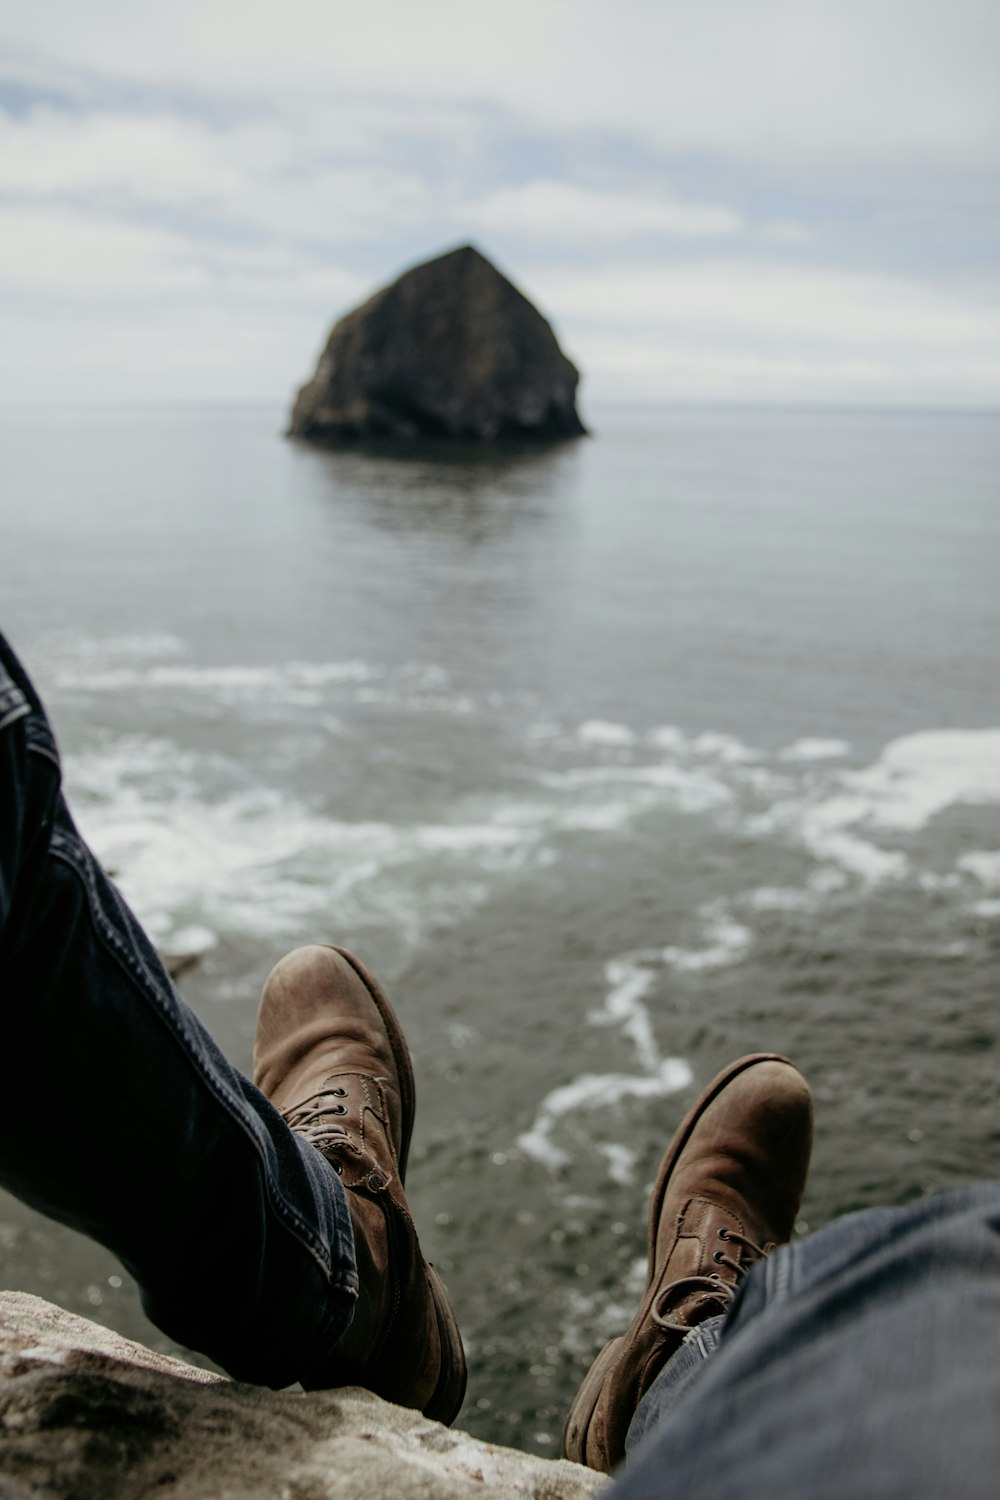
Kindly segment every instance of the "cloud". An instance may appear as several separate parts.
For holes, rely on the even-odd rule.
[[[712,238],[736,234],[743,226],[741,215],[721,205],[684,203],[657,191],[647,194],[605,191],[565,182],[538,179],[498,190],[474,204],[463,204],[458,211],[463,221],[486,230],[556,240],[573,240],[581,236],[603,240],[623,240],[649,234],[694,238]]]
[[[295,389],[311,374],[326,329],[327,317],[314,306],[262,301],[252,311],[238,301],[198,302],[166,299],[158,303],[100,306],[66,320],[53,312],[0,308],[0,399],[18,401],[238,400],[265,400],[275,407],[275,431]]]
[[[31,199],[68,198],[103,212],[134,213],[139,206],[164,205],[213,218],[226,224],[288,235],[314,236],[330,244],[361,238],[422,218],[433,198],[420,176],[374,161],[343,158],[342,139],[330,128],[329,111],[321,111],[319,121],[305,122],[273,115],[214,126],[176,113],[131,111],[78,113],[41,107],[16,119],[0,117],[0,193]],[[327,140],[338,142],[333,152]]]
[[[270,245],[254,246],[208,243],[173,232],[59,208],[0,208],[0,284],[9,292],[54,299],[134,301],[152,298],[194,302],[230,300],[307,301],[327,309],[354,301],[367,287],[366,279],[350,271],[311,260],[290,246]]]
[[[714,259],[679,263],[615,263],[594,269],[557,271],[540,266],[529,281],[564,321],[669,330],[720,330],[776,340],[816,340],[828,345],[862,348],[886,342],[898,347],[929,345],[956,351],[973,346],[997,350],[1000,328],[996,288],[982,287],[978,296],[896,277],[795,264]]]
[[[188,245],[178,238],[150,229],[116,223],[103,223],[58,212],[0,209],[0,277],[6,289],[16,292],[37,291],[58,295],[86,293],[119,297],[178,292],[202,288],[206,282],[205,270],[191,261]]]
[[[762,233],[765,239],[788,245],[800,245],[808,243],[816,238],[815,230],[809,226],[795,221],[787,220],[778,220],[765,223],[762,227]]]
[[[225,199],[243,186],[241,176],[219,148],[219,136],[196,122],[167,114],[103,113],[84,115],[42,107],[19,119],[0,116],[0,190],[37,196],[110,191],[167,203],[192,203]]]
[[[541,265],[527,279],[542,299],[572,355],[586,373],[585,391],[599,397],[819,401],[992,405],[1000,403],[1000,283],[951,289],[906,278],[797,265],[718,260],[668,264],[619,264],[557,272]]]
[[[261,0],[175,0],[171,6],[136,6],[133,0],[37,0],[6,21],[6,45],[39,73],[73,65],[105,76],[238,98],[381,93],[415,102],[424,97],[445,104],[485,102],[544,128],[574,132],[597,129],[635,137],[672,151],[705,151],[781,161],[912,157],[914,152],[995,161],[1000,153],[1000,99],[993,62],[1000,48],[1000,14],[989,0],[786,0],[707,0],[695,7],[686,0],[574,0],[507,0],[503,6],[468,5],[467,0],[369,0],[284,0],[280,8]]]
[[[622,339],[613,335],[581,334],[572,345],[585,370],[584,401],[655,401],[811,404],[816,403],[889,406],[908,405],[963,409],[996,405],[1000,398],[1000,357],[975,362],[963,357],[915,363],[896,350],[822,352],[727,347],[723,337],[704,348],[685,341]]]

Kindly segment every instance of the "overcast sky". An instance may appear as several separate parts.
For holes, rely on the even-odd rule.
[[[9,0],[0,16],[0,396],[284,398],[308,375],[332,318],[409,264],[471,239],[539,304],[584,372],[586,397],[997,406],[1000,398],[1000,9],[995,0],[355,0]]]

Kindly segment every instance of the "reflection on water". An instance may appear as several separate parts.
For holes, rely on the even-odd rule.
[[[375,525],[389,529],[437,528],[476,542],[527,517],[535,516],[572,494],[581,462],[579,443],[548,445],[509,444],[491,448],[479,444],[424,441],[333,449],[294,443],[295,460],[312,492],[336,502],[357,505]]]

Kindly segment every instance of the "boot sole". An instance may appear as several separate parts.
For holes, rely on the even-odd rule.
[[[619,1336],[606,1344],[591,1366],[575,1397],[564,1427],[562,1438],[562,1451],[566,1459],[602,1472],[610,1472],[606,1454],[595,1445],[596,1452],[588,1452],[592,1422],[606,1379],[617,1362],[623,1341]]]
[[[444,1285],[433,1266],[427,1264],[426,1271],[435,1309],[441,1350],[441,1374],[433,1395],[424,1407],[424,1416],[451,1426],[464,1403],[467,1383],[467,1368],[460,1330]]]
[[[596,1358],[578,1390],[565,1423],[562,1440],[564,1457],[602,1472],[611,1472],[612,1463],[603,1445],[594,1441],[590,1453],[593,1420],[606,1380],[623,1352],[630,1336],[626,1334],[608,1343]],[[749,1055],[732,1064],[715,1077],[690,1108],[676,1132],[661,1165],[651,1197],[647,1228],[648,1262],[647,1279],[639,1306],[645,1302],[654,1278],[656,1237],[670,1176],[697,1122],[705,1110],[734,1079],[751,1067],[764,1062],[790,1063],[788,1058],[778,1054],[763,1053]]]
[[[398,1077],[402,1118],[400,1147],[398,1161],[400,1183],[405,1184],[405,1175],[415,1115],[415,1086],[412,1062],[406,1041],[391,1004],[375,978],[358,958],[349,951],[335,945],[325,945],[346,960],[365,986],[382,1019],[391,1047]]]

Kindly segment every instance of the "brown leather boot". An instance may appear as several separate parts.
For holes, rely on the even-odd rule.
[[[466,1365],[457,1323],[441,1280],[423,1258],[402,1187],[415,1109],[413,1073],[406,1043],[388,1000],[361,962],[344,950],[317,946],[298,949],[279,962],[265,984],[258,1016],[254,1058],[254,1081],[282,1112],[290,1127],[316,1147],[333,1167],[347,1189],[361,1289],[353,1321],[330,1358],[307,1382],[314,1388],[358,1384],[395,1403],[415,1408],[438,1421],[453,1422],[465,1397]]]
[[[665,1156],[652,1195],[649,1218],[649,1268],[645,1292],[629,1330],[602,1350],[578,1390],[563,1432],[565,1457],[607,1473],[625,1457],[625,1438],[638,1402],[691,1328],[708,1317],[725,1311],[750,1264],[790,1238],[805,1184],[812,1141],[812,1106],[808,1084],[793,1064],[775,1054],[745,1056],[722,1072],[701,1095],[679,1128]]]

